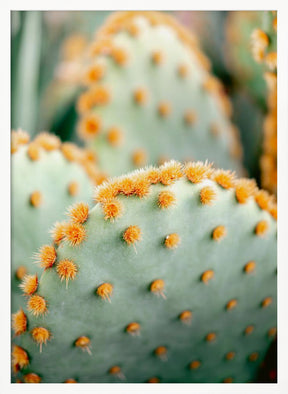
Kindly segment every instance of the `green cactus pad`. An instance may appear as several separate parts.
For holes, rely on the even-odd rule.
[[[262,187],[273,193],[277,194],[277,16],[276,12],[270,11],[265,14],[266,17],[262,23],[261,28],[255,29],[251,36],[252,49],[252,53],[255,61],[264,65],[263,81],[265,79],[267,86],[267,90],[266,101],[268,110],[263,125],[263,135],[262,156],[260,161],[261,171],[261,183]]]
[[[236,180],[229,171],[215,170],[206,163],[189,163],[184,167],[179,163],[172,161],[160,167],[137,171],[128,176],[116,178],[98,187],[95,194],[96,206],[88,212],[83,211],[81,205],[72,208],[60,243],[56,249],[57,261],[41,275],[37,292],[27,298],[27,308],[24,312],[28,321],[27,330],[15,338],[13,352],[14,379],[26,382],[60,383],[72,380],[80,383],[111,382],[245,382],[253,380],[276,331],[276,209],[272,197],[257,188],[252,180]]]
[[[84,200],[92,204],[91,195],[93,186],[101,178],[96,178],[97,170],[94,163],[89,162],[88,153],[72,144],[62,144],[56,136],[46,133],[39,134],[30,144],[28,134],[22,131],[12,132],[12,255],[12,310],[15,311],[23,302],[23,298],[19,288],[20,280],[25,274],[35,270],[35,264],[32,264],[31,258],[34,252],[44,243],[49,241],[48,231],[56,220],[63,220],[65,209],[73,203]],[[35,271],[41,272],[40,267]]]
[[[155,12],[119,12],[111,15],[99,31],[87,54],[87,65],[83,73],[83,80],[87,88],[78,99],[78,109],[80,116],[78,128],[79,136],[86,140],[88,146],[94,148],[99,156],[99,166],[112,175],[118,175],[147,164],[158,164],[174,158],[182,161],[210,159],[217,166],[241,172],[241,150],[236,127],[230,122],[231,105],[219,80],[210,73],[210,62],[200,50],[194,37],[170,16]]]

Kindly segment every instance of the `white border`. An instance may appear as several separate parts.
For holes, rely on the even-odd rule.
[[[173,2],[169,0],[161,1],[146,0],[136,5],[134,1],[107,0],[103,2],[87,0],[66,2],[59,0],[51,0],[45,3],[34,0],[26,1],[13,1],[9,3],[1,4],[0,20],[1,58],[1,99],[2,116],[1,121],[1,176],[2,180],[1,197],[1,252],[1,278],[2,282],[0,288],[1,295],[0,350],[1,357],[0,376],[0,391],[4,393],[29,392],[81,393],[92,392],[110,393],[115,391],[117,394],[154,392],[167,394],[176,392],[187,393],[239,393],[288,393],[288,344],[287,339],[288,328],[287,321],[288,310],[287,306],[288,298],[288,260],[287,243],[288,231],[285,227],[288,222],[287,208],[288,196],[288,99],[288,9],[286,0],[263,1],[243,0],[237,2],[204,0],[197,2],[179,0]],[[32,385],[10,384],[10,297],[10,192],[10,159],[10,22],[10,10],[132,10],[137,9],[154,10],[278,10],[278,162],[278,229],[278,384],[155,384],[150,385],[144,384],[83,384],[79,385],[51,384]]]

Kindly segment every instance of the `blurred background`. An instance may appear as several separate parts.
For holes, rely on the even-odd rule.
[[[11,121],[12,130],[20,127],[33,135],[41,131],[46,130],[56,133],[63,141],[71,140],[81,144],[75,131],[76,118],[75,99],[79,92],[78,78],[82,55],[90,39],[112,11],[12,11],[11,16]],[[256,63],[250,52],[250,36],[254,28],[261,23],[265,11],[168,11],[196,35],[203,50],[211,60],[213,73],[222,80],[234,106],[233,121],[239,128],[244,150],[244,165],[247,170],[247,175],[259,181],[259,159],[261,154],[263,117],[266,112],[266,84],[263,77],[263,65]]]

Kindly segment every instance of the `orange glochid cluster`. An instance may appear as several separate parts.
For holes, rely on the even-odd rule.
[[[93,140],[101,131],[102,125],[102,121],[100,117],[98,115],[94,114],[86,114],[80,121],[78,128],[79,135],[84,139],[87,140]]]
[[[245,336],[246,335],[248,335],[252,334],[253,330],[254,332],[254,326],[252,325],[250,325],[246,327],[244,331]]]
[[[269,228],[269,224],[267,220],[262,220],[258,222],[255,228],[255,233],[256,235],[261,237],[265,235],[267,232]]]
[[[31,193],[30,198],[30,203],[33,207],[37,208],[38,207],[42,204],[43,200],[43,197],[41,192],[39,191],[35,191]]]
[[[59,245],[62,240],[64,239],[65,235],[65,227],[67,223],[63,221],[64,222],[56,222],[50,232],[52,236],[53,242],[57,245]]]
[[[193,370],[197,369],[201,366],[201,362],[199,360],[195,360],[193,361],[189,364],[189,368]]]
[[[208,270],[204,272],[201,277],[201,280],[206,284],[212,279],[214,278],[214,271],[212,270]]]
[[[161,209],[165,209],[169,207],[174,206],[176,203],[176,198],[175,193],[169,190],[165,190],[161,192],[160,192],[158,196],[158,204]]]
[[[213,172],[212,179],[219,185],[223,188],[226,189],[230,189],[234,187],[234,185],[235,173],[228,170],[223,170],[219,169],[221,170],[216,170]]]
[[[262,302],[261,304],[262,308],[268,307],[270,304],[271,306],[272,300],[273,302],[272,298],[273,297],[266,297]]]
[[[15,274],[17,279],[20,280],[22,280],[27,273],[27,268],[24,266],[19,266],[16,270]]]
[[[178,67],[177,71],[179,76],[182,78],[186,78],[188,76],[189,72],[189,67],[185,64],[180,64]]]
[[[249,357],[249,361],[250,361],[254,362],[258,359],[259,355],[257,352],[254,352],[250,354]]]
[[[92,354],[90,348],[91,343],[90,339],[86,336],[81,336],[75,340],[75,346],[80,348],[84,351],[87,351],[90,355]]]
[[[180,313],[182,314],[179,315],[179,319],[184,323],[186,324],[190,324],[192,320],[192,312],[188,310],[186,310]]]
[[[172,233],[168,235],[165,238],[164,245],[165,243],[166,248],[171,249],[177,248],[180,243],[180,238],[178,234],[176,233]]]
[[[128,325],[125,330],[130,334],[134,336],[140,334],[140,328],[141,328],[139,323],[135,322],[133,322],[129,324]]]
[[[160,383],[160,379],[157,377],[151,377],[153,378],[149,378],[147,382],[148,383]]]
[[[89,85],[100,81],[104,76],[105,72],[105,68],[104,64],[98,63],[91,66],[86,70],[85,71],[83,79],[84,84]]]
[[[38,279],[37,274],[33,275],[25,275],[20,285],[19,286],[22,290],[24,294],[24,295],[29,296],[35,293],[37,289],[38,285]]]
[[[163,63],[165,59],[164,53],[159,50],[158,51],[154,51],[151,56],[152,61],[155,65],[159,65]]]
[[[244,267],[244,272],[247,274],[253,273],[255,271],[256,263],[255,261],[249,261],[249,263],[248,261]]]
[[[196,112],[192,110],[189,110],[185,112],[184,116],[184,120],[186,124],[191,126],[191,125],[195,124],[197,117]]]
[[[110,283],[104,283],[99,286],[98,287],[96,291],[97,295],[103,299],[103,300],[107,300],[107,301],[111,302],[111,298],[113,291],[113,285]]]
[[[50,331],[43,327],[34,327],[31,332],[32,337],[36,343],[40,346],[40,352],[42,352],[42,345],[47,343],[47,341],[51,338],[51,334]]]
[[[27,318],[22,308],[20,308],[19,311],[18,311],[12,315],[12,328],[16,336],[20,335],[26,331],[27,329]]]
[[[229,351],[231,352],[226,353],[225,358],[230,361],[231,359],[232,361],[235,357],[236,353],[233,351]]]
[[[137,167],[141,167],[145,165],[147,162],[147,152],[143,149],[136,149],[132,154],[132,160],[133,164]]]
[[[235,183],[235,196],[238,202],[238,203],[243,204],[247,202],[250,197],[254,196],[257,190],[256,182],[252,179],[247,179],[243,178],[245,179],[238,179]]]
[[[14,373],[16,373],[20,370],[29,365],[29,358],[27,353],[24,349],[19,346],[15,345],[13,345],[12,356],[12,365]]]
[[[57,264],[56,269],[57,273],[61,280],[61,281],[65,280],[66,282],[66,287],[67,289],[68,285],[69,280],[74,280],[76,276],[78,269],[75,263],[72,261],[68,259],[63,259],[65,260],[62,260]]]
[[[66,379],[64,383],[77,383],[77,381],[75,379],[71,378],[67,379]]]
[[[158,106],[158,112],[161,117],[164,118],[168,117],[172,111],[172,107],[170,103],[165,101],[161,102],[160,102]]]
[[[57,256],[55,248],[51,245],[45,245],[40,248],[38,253],[35,256],[36,263],[40,264],[40,266],[46,270],[46,269],[51,268],[54,264],[56,260]]]
[[[186,164],[184,168],[184,172],[188,180],[193,183],[199,183],[208,178],[211,174],[212,173],[211,164],[207,162],[203,163],[204,162],[190,162]]]
[[[166,360],[167,359],[167,355],[168,351],[166,347],[164,346],[160,346],[158,347],[154,350],[154,354],[158,357],[163,360]]]
[[[165,285],[165,284],[164,280],[160,279],[155,279],[150,285],[150,291],[155,294],[159,296],[162,296],[162,298],[166,299],[166,297],[164,293]]]
[[[68,184],[67,188],[69,195],[74,196],[76,196],[79,192],[79,186],[78,182],[74,181],[73,181]]]
[[[11,152],[12,154],[16,152],[17,151],[19,146],[27,144],[29,142],[30,138],[29,134],[25,131],[19,128],[18,130],[12,130],[11,135]]]
[[[122,371],[121,367],[117,365],[115,365],[111,367],[108,372],[111,375],[113,375],[119,379],[124,380],[126,379],[125,376]]]
[[[209,333],[208,333],[205,338],[207,342],[211,342],[215,341],[216,337],[216,334],[213,332]]]
[[[110,54],[114,61],[120,66],[124,66],[128,63],[129,57],[128,53],[127,52],[124,48],[113,46],[112,46]]]
[[[37,316],[45,314],[47,311],[47,304],[45,299],[39,295],[35,294],[30,297],[27,303],[27,309],[35,316]]]
[[[41,147],[45,150],[47,151],[51,151],[59,149],[61,145],[61,140],[56,135],[46,132],[40,132],[42,133],[38,134],[34,140],[34,143]]]
[[[28,146],[27,150],[27,154],[29,158],[33,161],[36,161],[40,159],[40,149],[38,145],[34,142],[31,142]]]
[[[34,373],[29,373],[24,376],[24,382],[27,383],[40,383],[41,381],[41,377],[38,375]]]
[[[72,222],[82,224],[86,222],[88,218],[89,212],[89,208],[88,204],[83,202],[79,202],[70,207],[68,213],[69,216],[72,221]]]
[[[200,191],[200,200],[203,205],[209,205],[209,206],[213,205],[213,204],[216,199],[216,192],[214,188],[210,186],[204,186]]]
[[[229,310],[233,309],[237,306],[238,302],[236,299],[231,299],[226,305],[226,309]]]
[[[123,236],[124,241],[129,245],[135,244],[135,243],[141,239],[142,232],[138,225],[133,225],[131,226],[130,226],[124,231]]]
[[[63,231],[64,235],[63,239],[68,242],[71,246],[77,246],[83,242],[86,237],[86,231],[83,225],[78,223],[69,222],[64,226]]]
[[[143,105],[147,102],[148,98],[148,93],[146,89],[142,88],[139,88],[135,90],[133,94],[134,100],[138,105]]]
[[[227,230],[225,226],[221,225],[220,225],[215,228],[214,229],[212,233],[212,237],[215,241],[219,241],[226,237],[227,233]]]
[[[118,127],[114,126],[110,128],[109,128],[107,132],[107,137],[106,137],[109,144],[114,147],[119,147],[123,143],[124,137],[123,133]]]
[[[123,213],[123,205],[120,200],[116,199],[113,199],[115,200],[105,202],[102,204],[102,208],[105,215],[104,218],[105,220],[109,219],[112,220],[121,217]]]

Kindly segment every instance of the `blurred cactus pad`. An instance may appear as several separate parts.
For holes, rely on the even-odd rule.
[[[241,147],[237,129],[230,119],[232,108],[229,100],[220,81],[210,73],[210,60],[201,52],[196,38],[172,17],[161,12],[149,12],[133,11],[113,13],[96,33],[96,37],[87,50],[82,78],[84,89],[77,102],[77,107],[80,117],[78,125],[79,136],[99,155],[99,166],[112,175],[118,175],[147,164],[158,164],[174,158],[182,161],[210,159],[217,166],[237,171],[241,175]]]
[[[256,378],[258,369],[276,332],[276,224],[277,208],[273,198],[266,192],[258,189],[253,180],[237,179],[231,171],[217,170],[207,163],[191,162],[184,166],[172,160],[158,168],[152,167],[115,178],[97,187],[94,194],[96,204],[91,210],[85,202],[72,205],[69,211],[69,219],[59,227],[46,247],[50,246],[50,254],[40,249],[37,259],[43,270],[35,287],[30,276],[21,285],[27,300],[27,306],[13,315],[14,338],[12,351],[13,379],[19,382],[35,383],[156,382],[251,382]],[[51,262],[51,254],[57,257]]]
[[[270,11],[235,11],[229,13],[226,25],[226,36],[227,40],[226,45],[227,62],[235,80],[241,89],[246,90],[262,109],[266,109],[266,101],[267,87],[263,75],[266,67],[266,63],[271,59],[271,55],[265,56],[270,52],[275,52],[277,43],[274,29],[277,28],[277,17]],[[255,46],[251,40],[252,34],[257,35],[260,29],[264,29],[266,33],[266,39],[262,34],[261,50],[259,46]],[[251,49],[254,53],[254,59],[251,55]],[[272,20],[276,20],[276,23],[272,22]]]
[[[88,151],[81,149],[70,143],[62,143],[55,135],[47,133],[41,133],[30,143],[28,133],[18,129],[18,131],[12,131],[12,139],[11,143],[12,151],[12,249],[12,310],[17,309],[24,301],[19,288],[20,281],[27,274],[36,270],[32,258],[35,252],[41,245],[49,240],[49,231],[56,220],[60,221],[64,218],[66,208],[77,201],[84,201],[92,205],[91,193],[94,185],[100,183],[101,179],[96,167],[94,155]],[[39,266],[37,272],[42,271]]]
[[[251,49],[253,57],[256,62],[264,67],[262,78],[265,80],[267,88],[266,99],[266,104],[268,109],[263,126],[263,140],[262,155],[260,163],[261,167],[261,183],[263,187],[273,193],[277,194],[277,13],[273,11],[265,13],[265,18],[259,26],[251,33]]]

